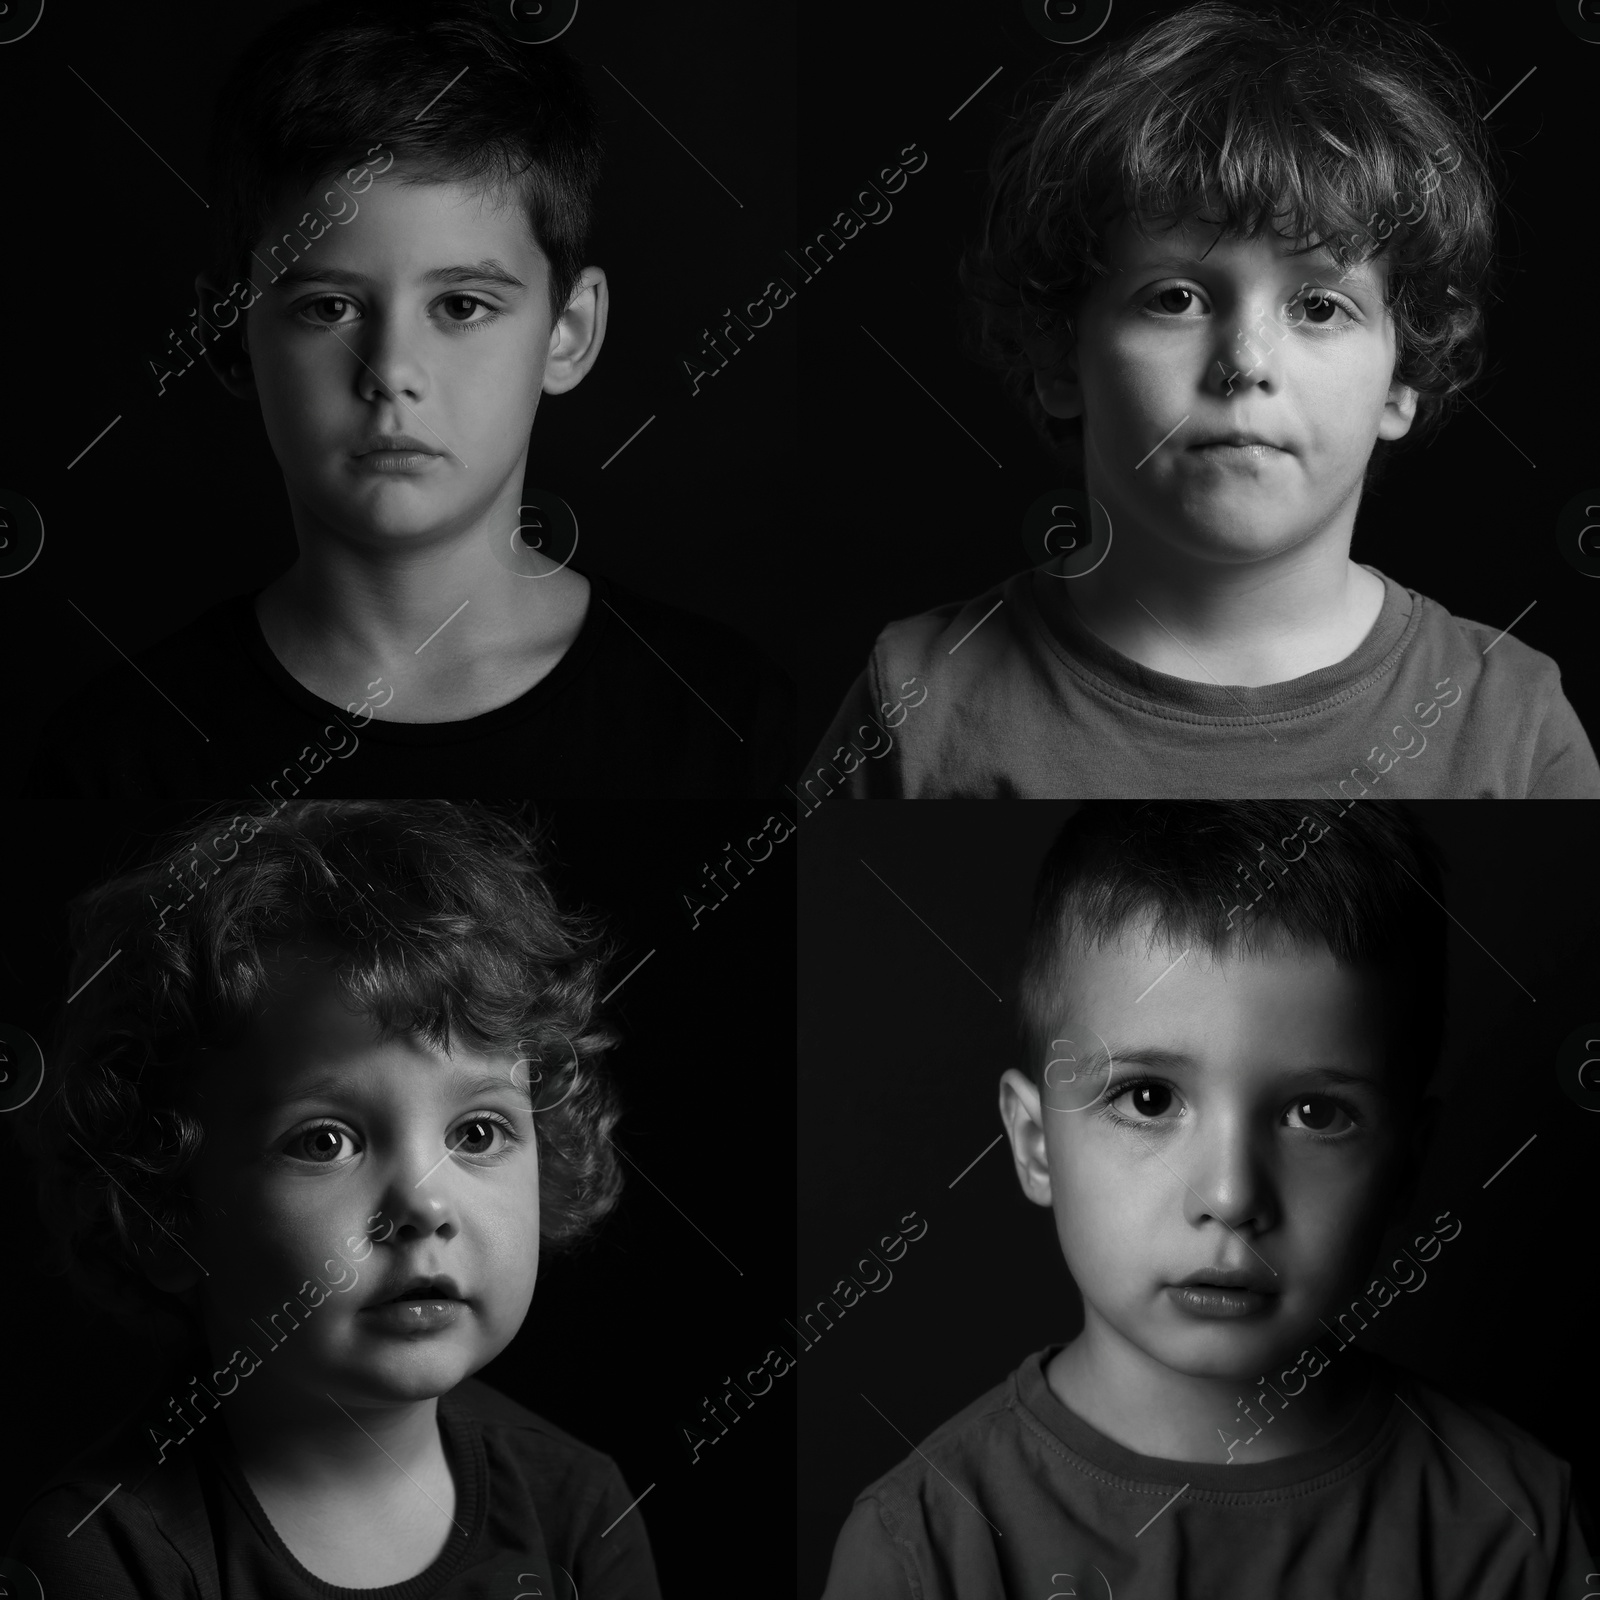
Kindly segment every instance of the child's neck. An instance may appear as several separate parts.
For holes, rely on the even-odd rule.
[[[1385,596],[1383,580],[1348,559],[1348,541],[1307,545],[1258,562],[1229,564],[1193,561],[1151,540],[1148,549],[1132,536],[1119,547],[1115,542],[1098,569],[1079,578],[1046,580],[1057,605],[1071,607],[1086,627],[1105,643],[1146,668],[1191,681],[1250,687],[1279,683],[1338,663],[1357,649],[1375,624]]]
[[[255,611],[268,645],[284,668],[309,691],[337,706],[370,704],[364,715],[386,721],[427,722],[463,720],[514,700],[550,671],[576,638],[587,612],[590,585],[579,573],[546,561],[547,577],[519,576],[495,560],[487,534],[462,536],[405,552],[377,552],[300,528],[301,554],[294,565],[262,591]]]
[[[380,1406],[335,1403],[330,1397],[258,1382],[253,1386],[242,1383],[223,1403],[222,1416],[236,1456],[255,1492],[289,1489],[302,1498],[346,1502],[384,1498],[409,1479],[428,1483],[446,1463],[435,1398]]]
[[[1059,1352],[1046,1367],[1050,1389],[1067,1407],[1101,1433],[1135,1453],[1167,1460],[1224,1465],[1259,1463],[1321,1447],[1351,1420],[1363,1396],[1370,1373],[1362,1353],[1353,1349],[1335,1359],[1297,1395],[1284,1401],[1270,1388],[1263,1404],[1254,1372],[1240,1379],[1195,1377],[1164,1366],[1108,1328],[1088,1328]]]

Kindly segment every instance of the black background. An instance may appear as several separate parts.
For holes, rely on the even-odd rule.
[[[937,803],[919,807],[879,804],[824,807],[801,824],[800,1147],[803,1152],[797,1304],[813,1308],[912,1209],[928,1224],[880,1290],[866,1294],[800,1352],[800,1593],[816,1594],[854,1496],[911,1453],[912,1445],[1007,1376],[1031,1352],[1081,1331],[1081,1302],[1063,1263],[1051,1213],[1024,1198],[1000,1133],[998,1077],[1018,1062],[999,995],[1009,995],[1037,866],[1072,802]],[[1600,863],[1591,807],[1546,806],[1535,829],[1515,810],[1447,800],[1414,806],[1446,852],[1451,923],[1447,1106],[1412,1209],[1425,1230],[1447,1208],[1463,1229],[1428,1268],[1427,1286],[1386,1308],[1359,1341],[1441,1387],[1457,1387],[1514,1421],[1574,1467],[1593,1507],[1600,1417],[1590,1351],[1596,1271],[1585,1231],[1600,1125],[1561,1092],[1554,1065],[1558,1046],[1576,1029],[1600,1023],[1593,978],[1600,936],[1592,889]],[[1535,1133],[1538,1138],[1485,1190],[1481,1186]]]
[[[67,601],[72,600],[123,651],[133,655],[219,599],[270,582],[296,555],[287,497],[256,406],[232,400],[198,359],[159,395],[147,373],[191,308],[205,240],[203,152],[214,86],[246,42],[292,5],[223,6],[183,0],[151,12],[99,6],[86,16],[52,3],[28,37],[0,48],[0,126],[8,149],[36,154],[29,181],[14,180],[8,205],[12,243],[0,272],[7,303],[8,410],[4,486],[33,502],[44,520],[45,546],[30,570],[0,583],[0,658],[9,754],[25,750],[53,705],[116,661],[115,649]],[[590,258],[607,272],[612,300],[605,345],[595,367],[573,392],[541,399],[524,486],[558,493],[575,511],[582,535],[575,566],[736,627],[794,675],[797,619],[772,570],[794,533],[794,311],[777,313],[728,368],[691,395],[676,373],[713,317],[761,293],[771,256],[793,242],[796,111],[793,8],[701,0],[689,9],[586,2],[561,40],[597,100],[607,147]],[[652,415],[656,418],[603,472],[602,465]],[[67,465],[119,414],[122,419],[71,468]]]
[[[829,27],[802,30],[802,112],[808,125],[798,225],[812,239],[912,140],[929,161],[893,199],[894,214],[849,243],[798,292],[804,332],[800,401],[817,503],[819,545],[802,573],[806,602],[801,742],[813,751],[886,622],[973,596],[1032,564],[1018,531],[1029,504],[1067,481],[992,376],[961,353],[957,258],[981,220],[988,151],[1023,80],[1061,52],[1031,27],[1018,0],[931,10],[886,6],[851,11],[848,49]],[[1590,648],[1600,583],[1577,574],[1557,550],[1556,513],[1578,493],[1600,502],[1593,470],[1597,320],[1560,311],[1597,236],[1593,208],[1574,203],[1566,152],[1580,144],[1594,87],[1594,53],[1566,29],[1553,3],[1513,13],[1407,0],[1378,7],[1424,22],[1489,87],[1482,111],[1537,67],[1488,121],[1504,150],[1511,183],[1500,210],[1504,301],[1489,308],[1489,368],[1469,396],[1495,424],[1465,404],[1430,447],[1392,462],[1387,482],[1360,506],[1352,554],[1463,617],[1502,629],[1533,601],[1514,636],[1557,660],[1569,698],[1594,741],[1600,741],[1600,669]],[[1116,5],[1090,50],[1177,8],[1136,0]],[[1106,0],[1086,0],[1076,15],[1101,17]],[[1001,74],[950,118],[998,67]]]
[[[712,1433],[700,1406],[782,1341],[795,1239],[793,1113],[794,839],[786,840],[695,928],[681,896],[708,901],[701,868],[761,829],[767,810],[735,803],[651,807],[590,803],[536,808],[550,823],[557,889],[606,912],[623,945],[614,977],[654,950],[612,1001],[626,1036],[613,1061],[626,1110],[616,1136],[626,1154],[624,1198],[589,1251],[567,1258],[545,1257],[528,1319],[510,1347],[476,1375],[615,1459],[641,1504],[665,1594],[740,1591],[757,1557],[768,1575],[790,1569],[795,1434],[793,1373],[776,1381],[727,1434],[692,1462],[680,1430],[691,1425]],[[9,1538],[25,1494],[112,1424],[151,1365],[111,1321],[82,1311],[58,1279],[47,1277],[33,1192],[0,1116],[0,1196],[11,1224],[9,1266],[16,1292],[3,1346],[9,1446],[0,1455],[0,1549]],[[154,834],[198,814],[193,807],[136,807],[111,825],[84,803],[0,810],[9,838],[28,843],[8,859],[7,919],[0,945],[0,1019],[25,1029],[47,1050],[56,1008],[66,995],[66,899],[139,856]]]

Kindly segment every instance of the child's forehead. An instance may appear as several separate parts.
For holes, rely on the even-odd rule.
[[[378,1094],[386,1104],[433,1103],[463,1094],[527,1083],[508,1067],[518,1052],[481,1050],[457,1038],[438,1046],[419,1029],[385,1030],[375,1015],[353,999],[337,972],[306,970],[265,996],[250,1026],[232,1046],[217,1052],[202,1086],[206,1098],[250,1116],[294,1100],[349,1094],[361,1099]]]
[[[525,257],[540,254],[518,191],[508,182],[489,176],[471,181],[427,165],[397,163],[386,173],[373,179],[358,197],[343,190],[343,175],[323,175],[306,184],[286,177],[270,201],[264,224],[264,236],[271,237],[300,227],[314,211],[334,216],[337,222],[319,235],[311,258],[377,248],[391,254],[399,246],[419,256],[480,244]]]
[[[1375,1073],[1383,1059],[1390,1018],[1387,993],[1380,972],[1339,962],[1326,943],[1299,940],[1276,928],[1262,928],[1218,948],[1177,931],[1170,935],[1145,926],[1108,940],[1075,945],[1062,963],[1056,1023],[1120,1061],[1142,1053],[1200,1068],[1275,1072],[1338,1063]]]
[[[237,1053],[249,1059],[251,1071],[263,1077],[283,1078],[309,1072],[335,1071],[360,1065],[390,1044],[373,1013],[357,1002],[337,959],[322,952],[279,953],[266,962],[267,984],[240,1039]]]
[[[1380,273],[1387,264],[1381,254],[1341,267],[1328,241],[1315,235],[1297,238],[1269,229],[1250,235],[1237,231],[1224,231],[1216,221],[1203,221],[1201,215],[1215,217],[1216,213],[1202,207],[1201,213],[1175,220],[1150,218],[1131,211],[1118,217],[1104,229],[1105,252],[1113,274],[1150,267],[1170,267],[1176,270],[1228,269],[1245,263],[1274,266],[1288,273],[1316,274],[1332,271],[1359,277]]]

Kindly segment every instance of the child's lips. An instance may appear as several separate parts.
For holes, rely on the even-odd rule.
[[[1183,453],[1195,456],[1198,463],[1203,463],[1209,468],[1256,472],[1266,465],[1289,458],[1289,452],[1266,444],[1235,445],[1227,444],[1209,444],[1200,446],[1191,446]]]
[[[405,1336],[427,1334],[450,1326],[458,1321],[466,1309],[466,1302],[454,1298],[434,1296],[413,1296],[378,1303],[364,1308],[360,1314],[369,1319],[369,1325],[386,1332]]]
[[[352,458],[351,465],[355,470],[365,472],[413,473],[432,471],[445,459],[437,453],[416,451],[377,451]]]
[[[415,1274],[402,1280],[399,1285],[393,1285],[380,1297],[368,1303],[367,1309],[373,1309],[382,1304],[405,1302],[461,1301],[465,1299],[458,1282],[452,1277],[440,1274],[430,1275]]]

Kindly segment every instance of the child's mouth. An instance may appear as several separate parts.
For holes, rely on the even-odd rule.
[[[387,1332],[403,1335],[428,1333],[453,1325],[465,1310],[465,1302],[455,1298],[440,1296],[409,1296],[381,1302],[364,1308],[359,1315],[367,1317],[371,1325]]]
[[[1238,445],[1225,443],[1214,443],[1190,447],[1190,452],[1208,460],[1237,464],[1249,464],[1286,457],[1287,452],[1271,445],[1255,443]]]
[[[1182,1310],[1194,1316],[1211,1319],[1248,1317],[1263,1314],[1271,1309],[1276,1295],[1255,1290],[1227,1288],[1209,1284],[1197,1284],[1170,1286],[1169,1292]]]
[[[404,1336],[427,1333],[453,1325],[467,1307],[459,1292],[459,1286],[453,1278],[436,1275],[419,1275],[406,1282],[386,1299],[368,1304],[359,1315],[368,1317],[368,1326]]]

